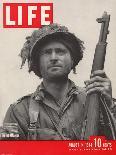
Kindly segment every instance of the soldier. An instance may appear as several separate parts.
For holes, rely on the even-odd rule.
[[[18,100],[18,102],[10,106],[5,116],[4,123],[17,123],[19,129],[20,139],[27,139],[50,140],[82,139],[84,131],[84,125],[85,121],[83,116],[84,116],[85,107],[86,95],[94,92],[98,92],[103,100],[106,102],[110,110],[114,109],[114,104],[112,98],[112,91],[111,82],[108,78],[103,70],[96,71],[91,75],[91,79],[85,82],[87,88],[81,88],[75,85],[68,77],[68,76],[72,69],[75,74],[75,68],[83,57],[83,53],[84,49],[83,42],[73,34],[69,32],[67,28],[63,26],[56,24],[50,24],[52,25],[42,27],[41,29],[34,31],[25,44],[24,49],[21,50],[21,54],[23,65],[27,58],[29,65],[29,72],[33,71],[38,77],[43,79],[42,83],[37,88],[35,92]],[[105,130],[107,125],[103,121],[104,116],[102,110],[100,110],[100,124],[98,128],[98,135],[105,135],[108,139],[107,131]],[[33,138],[31,134],[29,133],[33,132]]]

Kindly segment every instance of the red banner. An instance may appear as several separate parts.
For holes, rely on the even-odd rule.
[[[91,137],[89,141],[51,141],[0,141],[0,155],[77,155],[78,152],[79,154],[83,155],[114,155],[116,152],[116,141],[113,141],[107,140],[103,137]]]

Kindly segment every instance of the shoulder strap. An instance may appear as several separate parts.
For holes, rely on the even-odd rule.
[[[39,113],[39,108],[40,110],[39,106],[39,102],[38,102],[31,97],[29,107],[29,114],[30,120],[30,124],[33,124],[37,122],[38,117]]]
[[[29,107],[29,111],[30,121],[30,126],[32,124],[36,124],[38,117],[40,108],[39,107],[39,102],[35,101],[31,96]],[[56,129],[62,140],[66,140],[66,138],[64,137],[57,124],[54,120],[51,113],[47,108],[46,105],[43,104],[44,108],[46,111],[46,112],[48,115],[51,121]]]

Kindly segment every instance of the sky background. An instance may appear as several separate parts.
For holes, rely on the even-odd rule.
[[[111,15],[110,28],[109,26],[110,33],[108,36],[108,43],[106,59],[105,64],[105,70],[108,76],[112,80],[113,97],[116,97],[116,39],[116,0],[37,0],[0,0],[0,125],[4,117],[6,111],[10,104],[14,103],[17,99],[23,96],[31,93],[35,91],[36,87],[40,84],[41,80],[32,73],[29,75],[27,65],[21,70],[20,68],[21,60],[18,55],[25,41],[25,37],[32,33],[33,29],[3,29],[2,20],[2,3],[5,2],[53,2],[54,13],[54,22],[59,23],[68,27],[70,31],[76,34],[79,38],[85,42],[85,51],[83,60],[79,64],[77,68],[77,74],[75,75],[71,73],[69,78],[74,81],[78,85],[84,87],[84,81],[88,79],[90,74],[92,62],[93,57],[96,44],[98,40],[100,28],[101,24],[96,23],[96,18],[101,17],[104,11],[106,11]]]

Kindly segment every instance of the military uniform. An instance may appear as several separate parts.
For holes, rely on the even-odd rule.
[[[52,95],[49,94],[45,89],[42,83],[34,93],[27,96],[25,96],[18,100],[17,103],[11,105],[8,110],[5,117],[4,122],[5,123],[18,123],[19,131],[20,135],[20,139],[27,139],[28,135],[28,128],[29,128],[31,124],[35,124],[37,129],[38,135],[39,135],[37,139],[42,140],[51,140],[72,139],[81,139],[83,136],[85,123],[84,116],[85,105],[86,95],[85,90],[81,88],[76,86],[75,85],[72,81],[69,81],[68,91],[65,102],[64,100],[60,106],[58,102],[56,102]],[[100,112],[100,120],[99,131],[99,135],[105,135],[107,136],[106,128],[107,124],[105,124],[104,125],[102,112]]]

